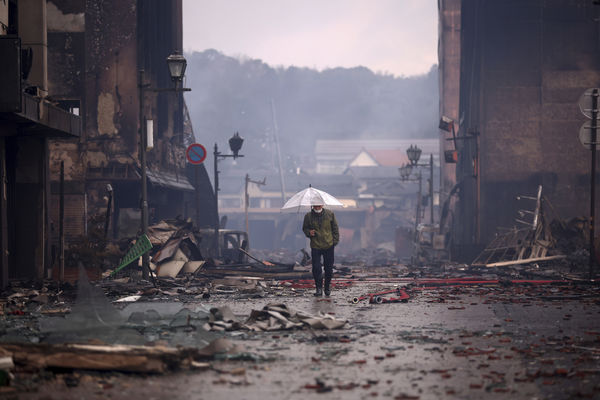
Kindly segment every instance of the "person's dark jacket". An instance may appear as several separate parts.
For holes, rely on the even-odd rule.
[[[312,210],[305,215],[302,229],[305,235],[310,238],[310,247],[316,249],[325,250],[338,244],[339,240],[339,228],[334,213],[326,208],[321,213],[317,213]],[[315,230],[315,236],[310,236],[310,230]]]

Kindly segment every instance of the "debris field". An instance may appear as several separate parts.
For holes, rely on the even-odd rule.
[[[76,285],[47,282],[42,285],[14,285],[5,294],[0,339],[5,383],[2,394],[20,399],[183,398],[380,398],[403,399],[464,398],[597,398],[600,394],[598,359],[600,355],[600,291],[595,283],[577,277],[577,271],[556,262],[548,265],[521,265],[510,268],[480,269],[459,265],[434,266],[416,269],[401,265],[382,267],[339,267],[334,279],[332,297],[314,297],[312,281],[305,279],[308,267],[295,266],[292,274],[245,270],[245,275],[219,276],[210,270],[156,279],[155,284],[126,277],[89,282],[83,269]]]

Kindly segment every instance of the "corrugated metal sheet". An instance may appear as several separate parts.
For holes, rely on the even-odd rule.
[[[176,190],[190,191],[194,191],[194,188],[188,180],[185,175],[182,174],[178,175],[173,173],[160,171],[155,171],[148,169],[147,172],[147,176],[150,183],[157,186],[164,187]]]

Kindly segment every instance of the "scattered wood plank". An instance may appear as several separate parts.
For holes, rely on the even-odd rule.
[[[29,369],[55,368],[122,371],[127,372],[150,373],[163,373],[171,369],[176,369],[189,362],[188,353],[180,349],[163,347],[112,345],[113,346],[66,344],[60,345],[38,344],[1,344],[0,350],[12,355],[15,365]]]
[[[497,262],[483,265],[486,267],[494,267],[514,265],[523,264],[553,260],[563,259],[567,257],[564,255],[555,255],[553,256],[539,257],[511,260],[509,261]],[[472,264],[475,265],[477,264]]]

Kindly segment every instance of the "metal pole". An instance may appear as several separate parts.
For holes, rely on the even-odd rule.
[[[419,187],[418,185],[417,206],[417,213],[415,221],[415,238],[417,234],[417,228],[420,223],[421,207],[422,199],[421,201],[422,191],[422,177],[420,169],[418,172],[418,179]]]
[[[430,204],[430,222],[432,226],[434,223],[434,211],[433,192],[434,194],[433,185],[433,156],[434,155],[430,154],[430,161],[429,165],[430,169],[429,190]]]
[[[8,284],[8,251],[9,253],[8,244],[7,206],[7,185],[6,162],[6,141],[4,137],[0,137],[0,288],[5,289]]]
[[[139,80],[138,84],[139,90],[139,124],[140,146],[140,153],[141,183],[141,223],[142,235],[147,235],[148,231],[148,212],[147,189],[146,156],[147,139],[145,133],[144,102],[144,71],[142,68],[139,72]],[[147,280],[149,277],[149,257],[147,251],[142,257],[142,278]]]
[[[197,227],[201,226],[200,225],[200,189],[199,174],[199,170],[200,166],[196,165],[192,167],[194,168],[195,193],[196,223]]]
[[[244,199],[245,213],[245,232],[248,233],[249,231],[248,211],[249,205],[249,198],[248,187],[250,179],[248,174],[246,174],[245,179],[245,195]]]
[[[60,171],[59,202],[59,280],[61,283],[64,282],[64,245],[65,241],[64,240],[64,161],[61,161]]]
[[[215,202],[215,216],[216,216],[214,232],[214,248],[215,252],[214,257],[219,257],[219,227],[220,223],[219,219],[218,198],[219,187],[218,168],[218,158],[219,154],[217,144],[215,142],[213,156],[214,154],[214,180]]]
[[[595,192],[596,170],[596,151],[597,129],[598,107],[598,90],[594,89],[592,93],[592,106],[591,133],[591,171],[590,218],[590,223],[589,230],[590,228],[589,242],[589,280],[593,279],[595,258],[594,235],[595,237]]]

